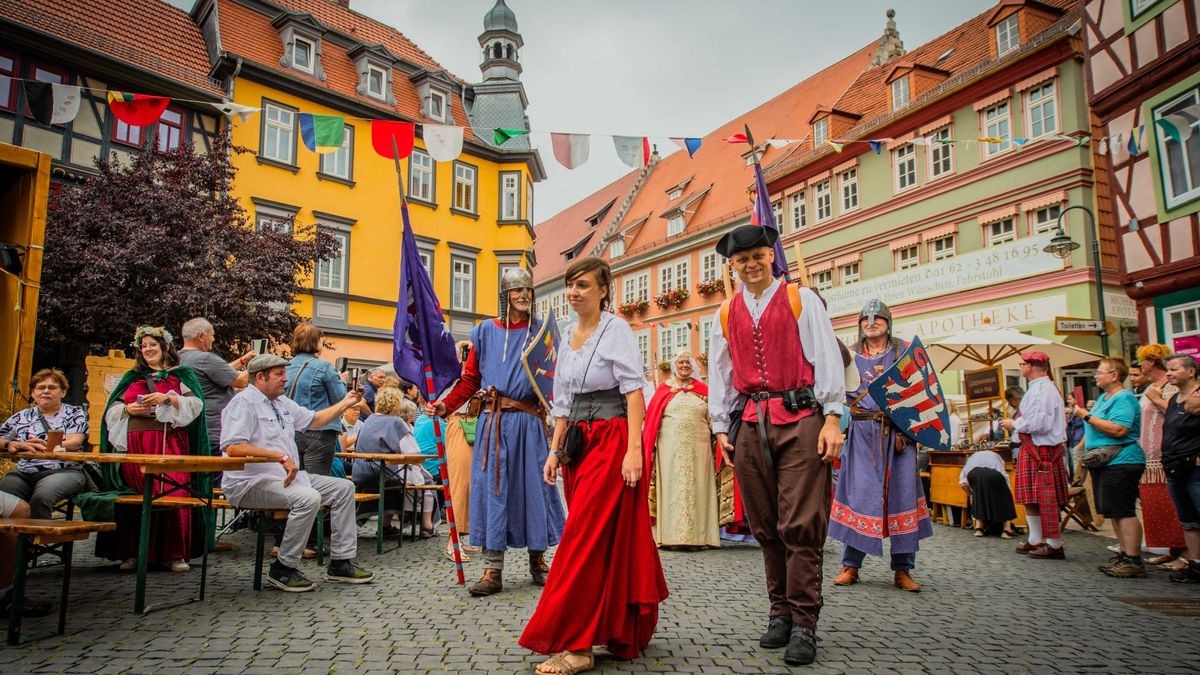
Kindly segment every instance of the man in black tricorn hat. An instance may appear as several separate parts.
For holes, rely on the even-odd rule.
[[[785,647],[784,661],[790,665],[810,664],[816,656],[815,633],[822,603],[822,547],[828,527],[832,462],[841,452],[843,440],[839,425],[845,393],[843,359],[827,312],[820,298],[810,289],[772,277],[777,230],[747,224],[731,231],[718,242],[715,251],[728,258],[744,286],[721,306],[713,320],[720,329],[713,331],[710,353],[709,411],[719,448],[735,468],[751,529],[763,552],[770,606],[768,628],[759,645],[770,650]]]

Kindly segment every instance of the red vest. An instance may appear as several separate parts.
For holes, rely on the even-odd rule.
[[[740,292],[736,293],[730,304],[727,339],[731,356],[734,388],[740,393],[777,392],[803,387],[811,387],[815,381],[814,370],[804,353],[797,324],[785,285],[781,282],[756,326]],[[792,423],[813,413],[810,408],[796,412],[788,411],[781,398],[771,398],[767,403],[771,424]],[[743,416],[743,422],[758,422],[756,405],[752,401],[747,404]]]

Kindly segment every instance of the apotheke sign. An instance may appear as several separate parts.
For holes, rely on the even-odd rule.
[[[1052,238],[1052,234],[1043,234],[929,263],[910,269],[864,280],[858,283],[822,291],[832,317],[856,314],[871,298],[880,298],[891,305],[947,295],[985,286],[990,286],[1063,269],[1064,261],[1042,250]]]

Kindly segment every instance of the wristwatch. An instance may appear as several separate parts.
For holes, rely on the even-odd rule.
[[[1091,417],[1092,419],[1092,414],[1089,413],[1084,416],[1083,421],[1086,422],[1090,422]]]

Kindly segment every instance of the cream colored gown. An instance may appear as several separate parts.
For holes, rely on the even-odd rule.
[[[719,547],[718,504],[707,403],[705,398],[690,391],[680,391],[674,395],[664,412],[655,454],[655,486],[656,499],[654,537],[659,546],[704,546]]]

